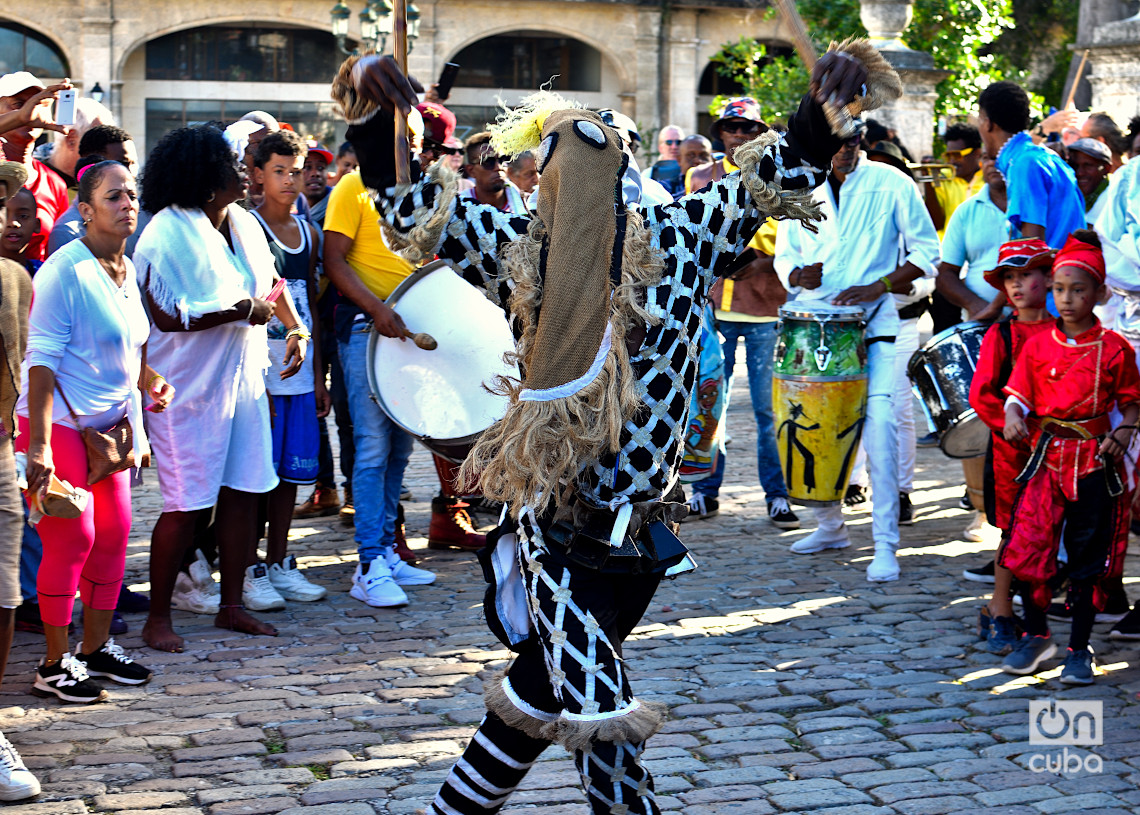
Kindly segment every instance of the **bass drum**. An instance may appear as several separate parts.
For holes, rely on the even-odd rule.
[[[386,301],[413,333],[430,333],[439,347],[430,351],[418,348],[411,339],[403,341],[372,332],[367,351],[369,384],[375,401],[392,420],[437,455],[457,464],[462,462],[481,433],[506,414],[508,397],[491,393],[486,389],[498,375],[519,378],[518,364],[506,364],[503,356],[516,346],[504,312],[475,287],[456,274],[445,261],[434,261],[418,270],[401,282]]]
[[[940,448],[949,457],[963,459],[984,456],[990,439],[990,430],[977,416],[969,401],[970,388],[980,353],[982,341],[990,324],[974,321],[959,324],[943,331],[933,337],[911,357],[907,369],[908,376],[929,420],[939,437]]]

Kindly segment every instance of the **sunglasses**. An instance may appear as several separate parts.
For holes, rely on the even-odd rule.
[[[748,121],[739,121],[737,122],[728,122],[720,124],[720,130],[723,133],[738,134],[749,134],[756,133],[760,127],[759,123]]]
[[[672,146],[676,146],[680,145],[682,140],[678,139],[667,139],[662,142],[666,145]]]
[[[456,155],[461,151],[457,148],[450,148],[440,143],[427,139],[423,139],[423,152],[431,152],[436,155],[445,156]]]
[[[483,169],[488,170],[495,168],[497,166],[509,164],[510,159],[506,156],[492,156],[484,156],[477,162]]]
[[[943,159],[946,161],[959,160],[968,156],[974,152],[976,148],[966,148],[962,150],[946,151],[943,155]]]

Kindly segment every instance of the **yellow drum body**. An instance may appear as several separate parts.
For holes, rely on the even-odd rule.
[[[792,303],[780,308],[781,323],[773,376],[773,411],[778,450],[789,496],[794,503],[810,506],[838,505],[843,499],[862,434],[868,386],[866,349],[863,338],[862,308],[831,306],[825,303]]]

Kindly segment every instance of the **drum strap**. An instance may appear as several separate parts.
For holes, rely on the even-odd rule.
[[[896,336],[877,336],[875,337],[870,337],[865,340],[865,344],[869,346],[877,342],[885,342],[892,343],[896,342]]]
[[[869,347],[877,342],[885,342],[892,343],[896,342],[896,336],[883,335],[879,336],[869,337],[865,339],[865,345]],[[870,314],[864,317],[864,324],[868,326],[883,306],[881,301]]]
[[[995,384],[997,390],[1001,390],[1008,382],[1012,372],[1013,362],[1012,331],[1011,323],[1013,319],[1012,314],[1001,319],[998,323],[998,331],[1004,345],[1004,354]]]

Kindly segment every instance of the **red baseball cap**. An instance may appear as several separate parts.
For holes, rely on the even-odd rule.
[[[416,106],[422,117],[424,124],[423,138],[442,145],[446,144],[449,138],[453,136],[457,123],[455,115],[447,108],[437,103],[425,102]]]
[[[333,164],[335,160],[334,154],[313,139],[306,140],[307,149],[309,154],[316,154],[322,156],[329,165]]]

